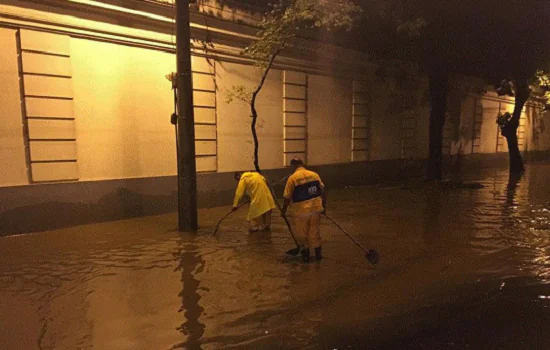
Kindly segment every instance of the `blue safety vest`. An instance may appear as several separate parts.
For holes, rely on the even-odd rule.
[[[295,186],[292,198],[292,201],[295,203],[306,201],[316,198],[321,196],[321,187],[320,182],[316,180],[317,181],[312,181],[307,183]]]

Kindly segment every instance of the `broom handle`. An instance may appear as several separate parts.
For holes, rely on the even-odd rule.
[[[300,246],[293,232],[291,225],[286,216],[287,215],[282,215],[283,218],[287,226],[291,236],[293,239],[297,247],[299,248]],[[275,196],[274,192],[268,180],[264,177],[264,181],[265,181],[269,189],[275,203],[279,211],[282,213],[282,209],[278,201]]]
[[[336,222],[331,218],[328,215],[324,214],[325,217],[330,221],[337,227],[354,243],[361,249],[366,252],[368,250],[365,248],[357,241],[344,229]]]
[[[221,218],[217,224],[215,229],[213,235],[217,235],[216,234],[222,222],[223,221],[228,217],[235,211],[231,210],[230,212],[225,215],[225,216]],[[240,205],[236,207],[238,209],[247,204],[249,202],[247,201],[244,202],[240,204]]]

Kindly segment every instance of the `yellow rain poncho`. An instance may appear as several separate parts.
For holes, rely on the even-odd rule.
[[[259,216],[275,208],[275,203],[264,177],[256,172],[244,172],[242,175],[237,188],[234,199],[233,206],[237,207],[245,193],[250,197],[250,205],[247,220],[250,220]]]

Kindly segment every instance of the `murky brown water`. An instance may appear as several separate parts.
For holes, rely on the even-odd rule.
[[[351,188],[330,192],[329,213],[368,247],[380,250],[384,258],[376,268],[369,266],[362,253],[328,222],[322,222],[325,261],[306,265],[283,254],[293,245],[280,218],[276,218],[272,233],[247,234],[243,211],[224,222],[217,238],[210,235],[216,222],[229,208],[200,211],[204,228],[196,236],[174,233],[175,215],[171,215],[92,225],[37,234],[0,238],[0,349],[208,349],[229,348],[272,349],[450,349],[544,349],[549,348],[550,304],[550,165],[530,165],[525,176],[510,183],[506,171],[487,170],[464,178],[484,184],[483,189],[457,189],[452,186],[415,183],[402,186]]]

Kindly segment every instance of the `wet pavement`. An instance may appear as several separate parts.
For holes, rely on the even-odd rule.
[[[223,223],[217,237],[211,235],[214,225],[230,208],[207,209],[200,212],[201,229],[197,235],[176,233],[174,214],[90,225],[0,239],[0,349],[442,349],[549,349],[550,303],[550,165],[532,164],[520,179],[509,179],[506,170],[486,170],[462,176],[465,182],[480,183],[485,187],[413,183],[330,190],[328,213],[368,248],[375,248],[383,255],[379,266],[370,267],[362,252],[325,219],[322,224],[325,260],[305,265],[283,253],[294,246],[281,218],[275,217],[272,232],[247,234],[243,209]]]

